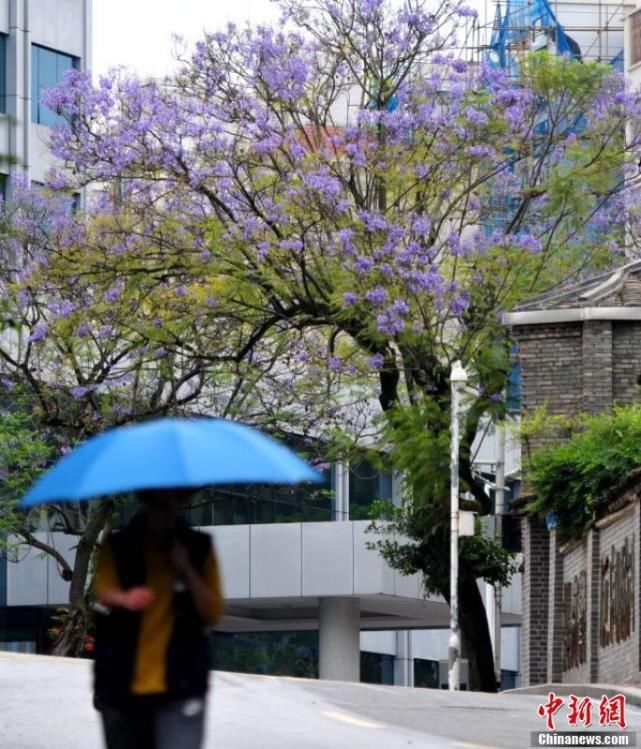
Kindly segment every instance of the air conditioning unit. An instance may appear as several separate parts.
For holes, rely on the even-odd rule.
[[[467,659],[459,659],[459,672],[460,690],[467,690],[469,682],[469,665]],[[441,689],[448,689],[448,682],[449,660],[439,660],[439,685]]]

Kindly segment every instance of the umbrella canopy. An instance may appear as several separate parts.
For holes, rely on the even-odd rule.
[[[52,502],[83,500],[101,496],[154,488],[196,487],[204,485],[238,483],[297,483],[303,481],[322,481],[322,477],[289,449],[254,429],[231,421],[215,419],[166,419],[113,429],[90,439],[64,457],[38,480],[20,503],[23,507]]]

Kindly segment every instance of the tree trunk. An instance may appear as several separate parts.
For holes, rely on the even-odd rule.
[[[85,650],[86,637],[91,621],[91,612],[87,592],[87,583],[92,555],[101,532],[108,522],[113,510],[113,500],[103,500],[92,512],[86,530],[80,537],[76,551],[69,593],[69,611],[62,624],[60,632],[49,652],[53,655],[76,657],[82,655]]]
[[[463,649],[469,662],[469,689],[475,691],[497,692],[497,688],[492,645],[488,624],[485,606],[476,579],[472,572],[461,562],[459,582],[459,624]]]
[[[72,609],[66,617],[62,624],[60,632],[57,638],[50,649],[50,654],[54,655],[72,657],[78,657],[82,655],[85,649],[86,637],[88,625],[88,612],[85,606],[81,609]]]

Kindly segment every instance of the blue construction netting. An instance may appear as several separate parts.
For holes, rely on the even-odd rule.
[[[557,54],[569,56],[581,61],[581,50],[576,41],[566,33],[547,0],[507,0],[504,14],[498,3],[488,57],[491,64],[497,67],[513,69],[514,74],[518,72],[518,60],[513,52],[517,46],[534,33],[542,33],[555,43]]]

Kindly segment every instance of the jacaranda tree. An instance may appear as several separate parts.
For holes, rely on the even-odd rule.
[[[257,364],[256,382],[280,382],[281,390],[262,387],[265,409],[279,426],[332,417],[324,437],[342,443],[367,429],[367,443],[406,475],[407,499],[395,522],[410,539],[405,545],[381,543],[381,551],[399,569],[423,571],[427,589],[449,597],[448,505],[449,373],[452,361],[461,359],[472,375],[466,399],[460,467],[461,479],[480,515],[490,513],[490,500],[471,460],[471,446],[484,419],[503,416],[502,395],[509,366],[509,341],[498,321],[500,312],[535,293],[621,258],[633,233],[624,224],[634,220],[634,203],[623,183],[636,169],[633,127],[640,101],[608,67],[539,55],[523,59],[518,83],[501,70],[466,59],[464,31],[474,11],[456,0],[436,4],[414,0],[393,7],[382,0],[293,0],[283,3],[282,25],[234,27],[206,36],[172,79],[148,82],[119,70],[93,83],[88,74],[73,70],[46,101],[65,119],[52,138],[55,152],[67,168],[51,178],[52,189],[73,189],[95,183],[116,192],[123,208],[145,218],[135,235],[123,224],[117,259],[92,263],[91,271],[108,288],[154,280],[171,299],[179,295],[188,321],[208,313],[209,290],[244,335],[249,325],[265,356],[278,352],[265,381]],[[484,538],[461,542],[460,620],[472,688],[495,689],[490,641],[477,579],[505,583],[511,569],[510,556]],[[145,247],[160,247],[159,264],[151,270]],[[171,338],[171,326],[162,316],[157,328]],[[132,320],[146,314],[144,305],[126,312]],[[288,387],[295,396],[280,400]]]

